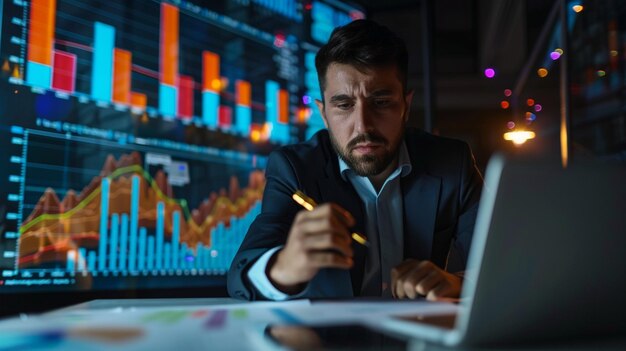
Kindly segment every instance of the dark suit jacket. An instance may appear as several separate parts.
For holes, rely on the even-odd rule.
[[[412,165],[411,173],[401,179],[404,214],[404,259],[413,258],[420,260],[430,260],[439,266],[453,272],[464,270],[470,246],[482,184],[482,180],[468,145],[464,142],[436,136],[412,129],[406,129],[405,140]],[[266,182],[261,213],[252,224],[230,267],[227,279],[228,291],[232,297],[251,300],[264,299],[263,295],[252,286],[247,277],[247,271],[256,260],[269,249],[285,244],[294,216],[302,209],[291,197],[295,189],[300,189],[319,203],[334,202],[352,213],[357,223],[353,230],[359,232],[365,232],[365,211],[358,195],[350,183],[341,178],[337,155],[332,147],[327,130],[322,130],[306,142],[282,147],[270,154],[266,170]],[[366,248],[353,242],[354,256],[354,266],[351,270],[331,269],[321,269],[297,298],[324,298],[357,296],[360,292],[364,271]]]

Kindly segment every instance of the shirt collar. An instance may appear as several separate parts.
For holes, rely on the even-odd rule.
[[[401,177],[404,177],[410,173],[412,169],[412,167],[409,155],[408,150],[404,141],[399,145],[399,151],[398,166],[395,172],[392,172],[392,174],[399,172]],[[347,174],[354,171],[344,162],[342,158],[338,156],[339,164],[339,168],[341,177],[346,181],[348,180]]]

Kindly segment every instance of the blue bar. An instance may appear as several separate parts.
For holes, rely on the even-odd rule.
[[[164,246],[164,269],[168,270],[171,269],[172,264],[171,259],[171,247],[170,243],[165,243]]]
[[[117,271],[117,255],[119,231],[119,215],[116,213],[111,215],[111,237],[110,244],[109,265],[109,269],[113,271]]]
[[[137,246],[138,224],[139,206],[140,184],[140,179],[138,175],[132,176],[131,195],[130,229],[130,241],[129,256],[128,265],[129,271],[135,271],[136,264]]]
[[[109,200],[109,196],[110,180],[104,176],[101,181],[101,194],[100,217],[99,240],[98,265],[98,271],[105,271],[106,261],[107,233],[108,229],[108,220]]]
[[[176,210],[173,214],[173,219],[172,242],[172,268],[177,270],[180,266],[178,256],[180,236],[180,212]]]
[[[272,123],[274,126],[278,121],[278,101],[279,85],[276,81],[267,80],[266,83],[266,122]]]
[[[69,273],[73,273],[75,272],[76,262],[76,251],[74,250],[68,250],[66,254],[66,271]]]
[[[251,118],[251,108],[247,106],[237,104],[236,107],[236,115],[235,117],[236,121],[235,127],[235,131],[242,135],[246,137],[250,134]]]
[[[219,94],[211,91],[202,91],[202,118],[205,125],[211,128],[217,128],[218,124],[219,106]]]
[[[123,213],[121,219],[121,229],[120,248],[119,267],[118,267],[120,271],[128,271],[128,265],[126,259],[127,259],[128,239],[128,227],[129,218],[127,213]]]
[[[87,268],[86,264],[87,258],[87,253],[85,248],[79,248],[79,257],[78,261],[79,265],[79,269],[84,272]]]
[[[177,88],[166,84],[161,83],[159,87],[159,110],[163,115],[170,116],[176,116],[177,104]]]
[[[179,268],[182,269],[187,269],[188,266],[187,265],[186,257],[187,253],[187,243],[183,242],[184,243],[181,243],[180,253],[179,264]]]
[[[285,124],[279,123],[274,123],[272,127],[270,138],[270,140],[275,141],[273,142],[285,143],[285,144],[290,142],[290,135],[289,130],[290,126]]]
[[[95,100],[110,102],[112,98],[113,64],[115,33],[115,28],[109,25],[99,22],[94,22],[94,32],[93,59],[91,89],[92,96]]]
[[[140,233],[139,243],[138,262],[138,270],[143,270],[145,269],[146,247],[147,232],[146,228],[142,227],[141,227],[139,231]]]
[[[195,263],[195,268],[199,270],[199,269],[203,269],[202,262],[204,254],[203,246],[202,246],[201,242],[198,242],[196,246],[196,253],[195,260],[194,265]]]
[[[154,236],[149,236],[147,239],[147,269],[150,270],[154,270],[155,266],[154,264],[155,252],[155,240]]]
[[[88,255],[88,268],[89,272],[93,275],[95,271],[96,261],[96,255],[95,251],[90,251]]]
[[[156,239],[156,256],[155,269],[162,269],[162,261],[164,238],[164,228],[165,222],[164,224],[165,214],[165,203],[161,201],[157,203],[157,216]]]
[[[26,70],[26,83],[32,86],[50,89],[51,87],[52,67],[39,63],[28,60]]]

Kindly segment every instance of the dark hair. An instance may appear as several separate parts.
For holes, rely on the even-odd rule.
[[[322,97],[326,82],[326,73],[330,63],[338,63],[351,65],[360,70],[378,67],[382,67],[396,65],[404,93],[407,89],[408,54],[406,46],[403,40],[386,27],[371,20],[360,19],[334,29],[328,42],[320,48],[316,56],[315,63],[322,92]]]

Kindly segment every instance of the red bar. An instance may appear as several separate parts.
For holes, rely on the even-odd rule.
[[[166,3],[161,3],[160,50],[160,82],[174,87],[176,85],[178,73],[179,45],[179,11],[177,7]]]
[[[73,93],[75,90],[76,64],[76,55],[70,53],[59,51],[54,51],[52,86],[53,89]]]
[[[192,77],[180,75],[179,78],[178,93],[179,91],[178,110],[178,115],[183,118],[188,119],[193,118],[194,102],[194,89],[195,83]]]
[[[287,91],[281,88],[278,93],[278,122],[285,124],[289,123],[289,95]]]
[[[54,31],[55,25],[56,0],[32,0],[30,7],[29,29],[28,42],[28,52],[27,57],[28,61],[35,62],[52,67]]]
[[[131,100],[131,79],[132,59],[132,55],[130,51],[114,48],[114,68],[113,95],[112,100],[115,102],[125,104],[130,104]]]
[[[203,72],[202,91],[212,91],[217,93],[221,90],[220,69],[219,71],[220,59],[220,55],[207,51],[203,51]]]
[[[218,126],[221,127],[230,127],[232,124],[232,108],[229,106],[219,106],[218,121]]]

